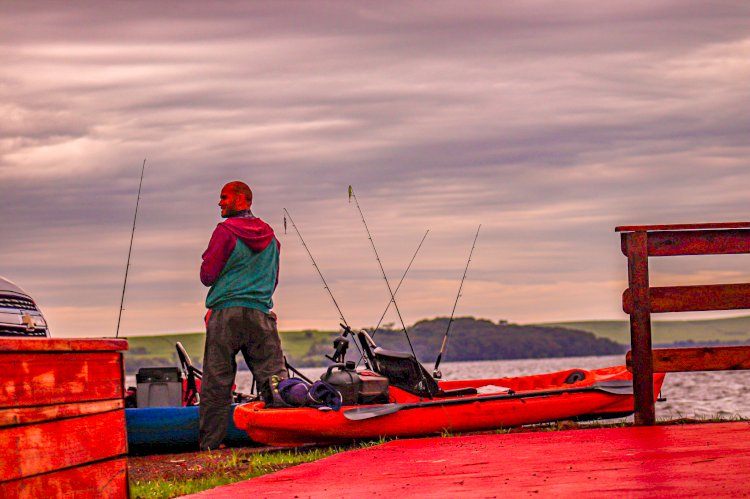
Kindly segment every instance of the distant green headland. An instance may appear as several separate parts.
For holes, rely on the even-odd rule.
[[[449,341],[442,361],[497,360],[511,359],[624,354],[629,348],[629,321],[584,321],[520,325],[501,321],[497,322],[469,317],[454,319],[451,328]],[[672,346],[750,344],[750,316],[733,318],[689,321],[653,321],[653,346]],[[135,374],[140,367],[177,366],[175,343],[180,340],[196,365],[201,366],[205,332],[152,336],[139,336],[128,338],[130,347],[125,356],[126,373]],[[341,331],[302,330],[281,332],[283,348],[289,362],[296,367],[324,366],[328,363],[324,356],[333,352],[332,342]],[[411,340],[419,360],[428,365],[435,360],[448,324],[449,318],[436,318],[417,322],[408,328]],[[410,351],[402,330],[387,328],[374,333],[374,342],[385,348],[403,351]],[[356,348],[350,345],[350,359],[356,358]]]

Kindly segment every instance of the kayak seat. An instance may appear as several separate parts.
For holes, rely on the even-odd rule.
[[[373,370],[388,379],[390,384],[416,396],[433,398],[439,395],[441,391],[436,381],[418,361],[409,353],[387,350],[376,346],[372,351],[374,363]]]
[[[389,383],[409,393],[422,397],[434,398],[451,397],[477,394],[477,389],[470,387],[443,391],[433,377],[416,359],[411,353],[389,350],[377,346],[368,334],[364,331],[360,331],[358,335],[366,357],[370,362],[373,371],[387,378]]]
[[[412,354],[405,352],[396,351],[390,350],[385,349],[381,347],[377,347],[373,350],[376,357],[385,357],[401,359],[412,359],[416,360]]]

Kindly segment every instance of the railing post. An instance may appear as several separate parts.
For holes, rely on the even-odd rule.
[[[633,374],[635,421],[637,425],[655,425],[654,386],[654,354],[652,350],[651,313],[744,309],[750,308],[750,283],[659,287],[649,288],[649,256],[709,255],[750,254],[750,222],[720,223],[620,226],[614,229],[621,234],[621,249],[628,259],[628,275],[629,287],[623,295],[623,310],[630,315],[631,350],[626,360]],[[725,347],[717,349],[677,349],[672,358],[659,360],[658,372],[675,372],[724,369],[750,369],[750,347],[735,349]]]
[[[644,231],[637,231],[632,233],[625,234],[628,263],[629,288],[633,298],[633,309],[630,315],[631,343],[633,366],[633,377],[635,412],[634,419],[636,425],[655,425],[654,389],[653,384],[653,371],[649,285],[648,258],[648,233]]]

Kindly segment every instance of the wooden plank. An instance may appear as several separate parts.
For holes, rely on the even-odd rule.
[[[631,232],[646,231],[669,230],[691,230],[714,229],[748,228],[750,228],[750,222],[720,222],[718,223],[682,224],[643,225],[631,226],[617,226],[615,229],[616,232]]]
[[[58,353],[53,354],[33,352],[27,353],[0,353],[0,370],[3,374],[3,381],[0,385],[0,407],[12,407],[48,405],[87,401],[123,398],[122,361],[120,352],[92,352]]]
[[[634,395],[634,420],[637,425],[655,425],[655,416],[652,360],[650,354],[652,346],[651,341],[651,324],[650,313],[648,309],[649,299],[649,276],[646,232],[636,232],[628,235],[628,265],[629,287],[632,291],[633,303],[633,310],[630,316],[631,340],[631,348],[634,353],[634,363],[635,367],[633,379]]]
[[[124,409],[110,412],[38,424],[1,428],[0,433],[0,476],[4,480],[12,480],[27,477],[119,456],[126,454],[127,450]]]
[[[102,401],[30,407],[16,407],[0,409],[0,428],[22,424],[30,424],[43,422],[56,419],[75,417],[106,412],[124,408],[124,401],[120,399]]]
[[[737,229],[735,230],[711,230],[678,232],[674,231],[665,232],[661,231],[648,233],[648,255],[657,257],[687,255],[706,255],[743,254],[750,253],[750,229]],[[626,255],[626,242],[628,234],[624,233],[621,238],[621,251]]]
[[[657,287],[650,288],[650,299],[649,312],[654,313],[721,310],[744,309],[750,308],[750,283],[728,284],[689,286]],[[630,314],[635,309],[631,290],[626,290],[623,295],[623,310]]]
[[[750,346],[732,346],[730,347],[709,347],[654,349],[652,353],[654,371],[662,373],[675,372],[732,370],[750,370]],[[626,356],[626,362],[628,369],[632,371],[632,352],[628,352]]]
[[[733,230],[712,230],[677,232],[651,232],[648,236],[648,248],[649,256],[705,255],[739,254],[750,253],[750,229],[735,229]]]
[[[128,496],[127,458],[118,458],[63,470],[41,475],[4,482],[0,482],[0,497],[11,499],[33,499],[59,497],[76,498],[124,498]]]
[[[20,339],[18,338],[0,338],[0,351],[19,352],[39,351],[48,352],[89,351],[124,351],[128,349],[128,344],[127,340],[119,339],[59,339],[37,338]]]

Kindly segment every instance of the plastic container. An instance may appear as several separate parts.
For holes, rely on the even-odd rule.
[[[175,367],[162,367],[160,368],[140,368],[136,376],[137,393],[136,391],[137,407],[173,407],[182,405],[182,382],[179,369]]]

